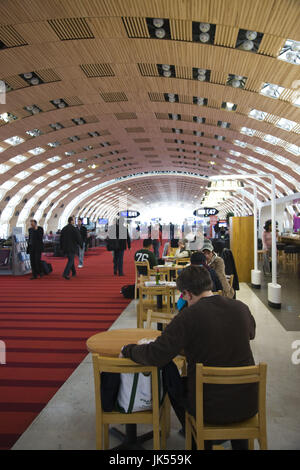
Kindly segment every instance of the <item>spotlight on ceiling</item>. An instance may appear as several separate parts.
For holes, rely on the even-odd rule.
[[[192,25],[192,34],[193,42],[196,42],[204,44],[214,44],[215,34],[216,25],[205,22],[193,22]]]
[[[147,25],[150,38],[157,39],[171,39],[169,20],[168,19],[158,18],[146,18]]]
[[[27,72],[29,73],[19,74],[20,77],[28,83],[28,85],[33,86],[44,83],[44,81],[34,72]]]
[[[236,111],[237,107],[237,104],[230,102],[222,102],[222,108],[226,110],[227,111]]]
[[[159,75],[159,76],[167,78],[176,78],[175,67],[174,65],[164,64],[158,64],[157,67]]]
[[[210,70],[202,68],[193,68],[193,79],[198,81],[205,82],[209,82],[210,78]]]
[[[245,51],[249,51],[252,52],[257,53],[262,39],[263,37],[263,33],[261,33],[251,30],[240,29],[238,35],[235,48]]]
[[[227,80],[226,85],[230,86],[234,88],[244,88],[246,83],[247,77],[233,74],[229,74],[227,78]]]

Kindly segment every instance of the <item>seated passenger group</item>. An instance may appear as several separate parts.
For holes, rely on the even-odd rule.
[[[187,240],[178,240],[178,248],[175,249],[171,249],[169,241],[166,243],[167,247],[165,245],[164,250],[163,257],[166,256],[164,253],[170,254],[172,250],[173,250],[172,257],[176,259],[186,258],[190,258],[191,265],[200,266],[204,266],[209,271],[213,284],[213,292],[220,291],[222,290],[225,297],[234,298],[235,292],[228,282],[225,272],[225,265],[223,259],[215,253],[212,243],[207,239],[205,238],[201,251],[196,251],[191,254],[187,248]],[[143,240],[143,248],[139,249],[135,254],[134,259],[137,262],[143,262],[148,261],[150,269],[158,265],[159,261],[153,251],[153,240],[148,238]],[[142,266],[138,268],[138,272],[143,275],[147,275],[147,269]]]

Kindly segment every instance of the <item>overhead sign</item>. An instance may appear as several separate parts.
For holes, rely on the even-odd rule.
[[[99,217],[98,222],[100,225],[104,225],[108,224],[108,218],[100,218]]]
[[[193,212],[194,215],[200,217],[205,217],[214,216],[218,214],[220,212],[215,208],[208,208],[204,207],[198,209]]]
[[[134,211],[129,210],[125,211],[122,211],[118,213],[119,216],[127,218],[135,218],[139,216],[141,214],[137,211]]]

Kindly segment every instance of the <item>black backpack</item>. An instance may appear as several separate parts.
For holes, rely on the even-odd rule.
[[[131,284],[133,285],[126,285],[121,288],[121,293],[124,297],[125,298],[130,299],[134,299],[135,288],[135,284]]]
[[[46,262],[47,261],[41,261],[42,272],[46,275],[50,274],[53,271],[52,266],[51,264]]]

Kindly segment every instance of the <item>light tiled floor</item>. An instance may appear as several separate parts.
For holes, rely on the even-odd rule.
[[[300,449],[300,408],[299,404],[300,376],[300,365],[293,365],[291,360],[293,340],[300,339],[300,332],[287,332],[246,284],[242,284],[237,297],[248,305],[257,322],[257,334],[252,346],[256,362],[262,361],[268,363],[267,412],[269,449]],[[28,449],[44,449],[53,450],[66,449],[91,450],[95,449],[95,417],[93,387],[93,374],[91,360],[91,355],[87,356],[20,438],[13,448],[17,450]],[[178,432],[181,426],[172,412],[171,427],[171,433],[167,443],[167,448],[172,450],[179,449],[184,449],[184,438]],[[111,328],[121,328],[136,327],[135,304],[133,300]],[[112,447],[120,443],[117,439],[111,436],[110,443]],[[142,433],[150,428],[140,426],[137,432]],[[143,447],[151,449],[152,441],[148,441]]]

